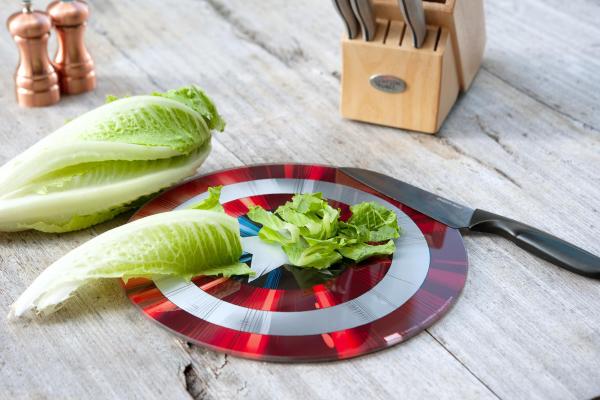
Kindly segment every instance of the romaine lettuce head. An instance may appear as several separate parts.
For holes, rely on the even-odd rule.
[[[156,93],[150,96],[138,96],[116,99],[69,122],[0,168],[0,231],[13,231],[33,229],[49,232],[63,232],[82,229],[107,220],[137,205],[140,199],[170,186],[195,173],[209,154],[211,147],[211,130],[224,130],[224,123],[211,100],[197,87],[191,86],[163,93]]]
[[[238,220],[222,212],[190,209],[162,213],[143,218],[103,233],[72,251],[48,267],[12,305],[10,315],[17,317],[35,312],[48,313],[54,311],[78,288],[98,278],[118,278],[178,276],[188,280],[197,275],[221,275],[226,276],[252,274],[252,270],[245,264],[238,262],[242,252]],[[213,205],[206,202],[197,208],[214,209]]]

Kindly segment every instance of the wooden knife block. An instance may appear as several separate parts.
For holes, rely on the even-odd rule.
[[[373,41],[367,42],[359,38],[352,40],[342,39],[342,78],[341,113],[344,118],[428,133],[437,133],[455,102],[460,91],[466,91],[480,68],[485,44],[485,28],[483,8],[483,0],[450,0],[424,1],[428,31],[425,42],[419,50],[413,47],[412,34],[405,24],[396,0],[375,0],[374,6],[377,22],[377,31]],[[378,75],[399,77],[405,84],[405,90],[397,93],[383,92],[371,84],[371,78]]]

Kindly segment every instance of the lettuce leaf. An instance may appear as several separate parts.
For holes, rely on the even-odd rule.
[[[364,202],[350,207],[352,215],[343,227],[344,232],[343,235],[350,235],[350,237],[360,237],[362,240],[372,242],[380,242],[391,239],[395,239],[399,237],[399,232],[396,214],[392,211],[377,203],[371,202]]]
[[[220,202],[220,197],[222,189],[222,186],[212,187],[208,188],[209,196],[205,199],[189,207],[191,209],[220,212],[224,212],[224,209]]]
[[[198,87],[191,86],[149,96],[134,96],[120,99],[110,98],[108,103],[73,120],[49,135],[0,168],[0,231],[15,231],[27,229],[56,232],[65,232],[85,228],[112,218],[120,212],[128,210],[141,198],[157,192],[194,174],[211,151],[211,130],[222,130],[225,125],[214,104]]]
[[[300,232],[298,227],[292,223],[288,223],[281,219],[271,212],[265,210],[261,207],[251,207],[247,215],[251,220],[257,223],[262,224],[262,228],[259,232],[259,237],[267,242],[285,244],[294,244],[300,239]]]
[[[364,243],[355,244],[346,246],[339,248],[339,251],[342,256],[353,260],[357,262],[360,262],[374,256],[377,256],[393,254],[395,250],[395,243],[391,240],[384,244],[378,245],[372,245]]]
[[[165,93],[152,93],[156,96],[172,99],[185,104],[200,114],[205,120],[209,129],[221,132],[225,129],[226,124],[222,117],[220,116],[216,107],[212,100],[199,88],[196,86],[189,86],[178,89],[169,91]]]
[[[325,269],[342,260],[342,255],[337,251],[338,247],[335,243],[329,242],[325,242],[317,244],[309,245],[305,242],[301,241],[293,244],[285,245],[282,247],[292,265],[300,267],[308,267],[318,269]]]

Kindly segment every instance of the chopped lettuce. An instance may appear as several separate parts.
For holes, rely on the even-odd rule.
[[[248,217],[254,222],[262,224],[263,226],[259,232],[259,237],[268,242],[275,242],[283,245],[296,243],[299,239],[300,235],[299,228],[295,225],[284,221],[272,213],[267,211],[260,207],[254,207],[249,210]]]
[[[350,207],[352,214],[347,223],[341,223],[341,236],[347,236],[351,238],[358,238],[363,241],[372,242],[378,242],[399,238],[399,232],[396,214],[392,211],[377,203],[371,202],[364,202]]]
[[[352,216],[346,222],[340,221],[340,210],[331,207],[319,192],[314,194],[297,194],[290,201],[279,207],[273,213],[258,206],[252,207],[247,216],[253,221],[262,225],[258,237],[267,242],[280,244],[293,266],[326,269],[345,258],[358,262],[362,261],[373,256],[394,254],[395,248],[394,240],[400,236],[400,230],[395,213],[381,205],[373,202],[360,203],[351,207]]]
[[[287,254],[291,264],[300,267],[309,267],[317,269],[325,269],[342,260],[342,255],[337,251],[339,247],[338,245],[332,242],[309,245],[303,240],[297,242],[298,243],[283,246],[283,250]]]
[[[29,229],[54,232],[64,232],[85,228],[112,218],[116,215],[136,206],[139,199],[164,189],[194,174],[209,154],[211,147],[211,130],[223,130],[225,124],[212,101],[198,87],[191,86],[149,96],[134,96],[120,99],[109,97],[106,104],[69,122],[28,149],[0,168],[0,231],[15,231]]]

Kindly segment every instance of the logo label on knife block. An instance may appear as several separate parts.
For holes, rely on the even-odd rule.
[[[401,93],[405,91],[407,87],[406,83],[401,79],[395,76],[391,75],[375,75],[370,78],[370,82],[373,87],[378,90],[388,93]]]

